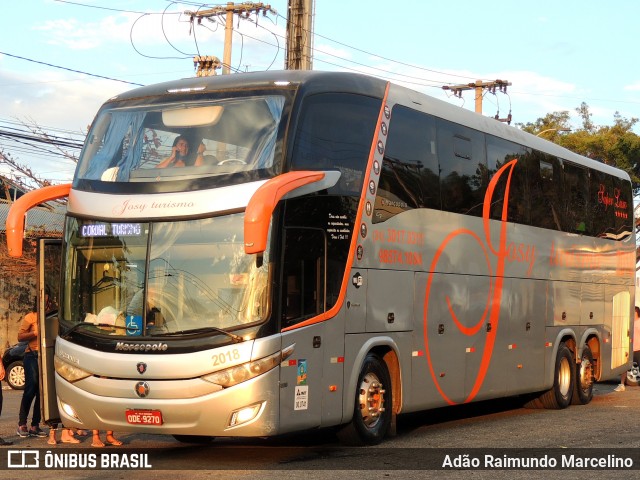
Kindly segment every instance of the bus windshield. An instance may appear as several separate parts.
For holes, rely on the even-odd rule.
[[[269,168],[273,165],[277,132],[285,101],[283,96],[253,96],[219,100],[149,105],[134,107],[106,107],[97,116],[87,137],[86,144],[76,171],[76,180],[97,180],[113,182],[153,182],[218,175]]]
[[[67,222],[64,260],[66,264],[60,320],[77,329],[87,329],[91,332],[122,336],[159,335],[200,331],[208,329],[233,329],[264,321],[267,309],[267,260],[258,268],[255,256],[245,255],[242,241],[243,215],[234,215],[179,222],[119,223],[89,221],[69,217]]]

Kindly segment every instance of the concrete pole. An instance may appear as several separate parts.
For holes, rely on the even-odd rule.
[[[483,109],[482,103],[483,97],[483,82],[480,80],[476,80],[475,85],[475,112],[481,114]]]
[[[228,1],[226,12],[225,39],[223,59],[223,63],[222,74],[229,74],[230,72],[231,55],[232,47],[233,25],[234,3]]]

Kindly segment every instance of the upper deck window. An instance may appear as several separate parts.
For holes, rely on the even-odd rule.
[[[381,99],[360,95],[341,93],[324,93],[307,97],[301,111],[291,162],[291,170],[339,170],[341,174],[338,184],[328,190],[330,194],[347,195],[360,195],[365,171],[374,135],[381,104]]]
[[[176,103],[128,108],[114,108],[101,111],[88,135],[86,144],[76,172],[76,179],[128,182],[162,181],[227,174],[269,168],[273,166],[276,138],[285,100],[280,96],[255,96],[194,103]]]

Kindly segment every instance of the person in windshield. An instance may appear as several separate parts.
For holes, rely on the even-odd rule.
[[[182,135],[180,135],[173,141],[172,154],[157,165],[157,168],[193,166],[201,166],[205,164],[204,153],[206,150],[206,146],[201,142],[199,146],[194,160],[192,156],[189,155],[190,148],[188,140]]]
[[[171,155],[158,164],[156,168],[177,167],[184,167],[186,164],[189,152],[189,144],[187,139],[184,136],[180,135],[173,141],[172,151]]]

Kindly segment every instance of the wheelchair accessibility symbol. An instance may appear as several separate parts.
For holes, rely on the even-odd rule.
[[[138,315],[128,315],[126,318],[126,334],[129,336],[137,336],[141,335],[142,331],[142,316]]]

